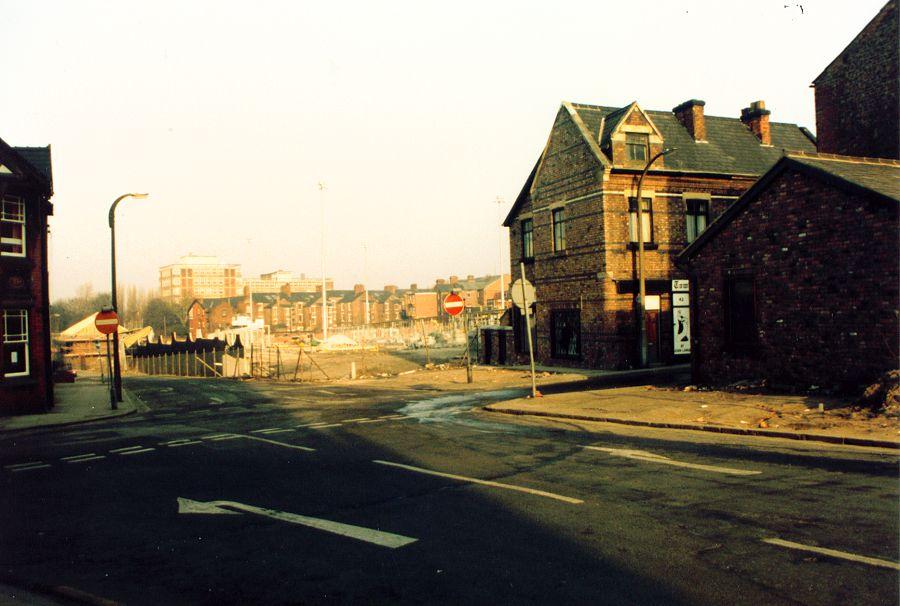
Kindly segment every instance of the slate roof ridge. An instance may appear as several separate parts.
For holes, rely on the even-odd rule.
[[[53,194],[51,149],[50,145],[45,146],[27,147],[20,146],[16,147],[10,145],[0,138],[0,148],[5,148],[10,155],[17,161],[21,163],[27,172],[40,181],[42,181],[48,186],[49,196]],[[39,152],[46,152],[48,174],[34,163],[29,156]]]
[[[900,161],[893,159],[843,155],[819,152],[815,153],[798,151],[788,151],[785,155],[792,158],[799,159],[805,158],[865,165],[887,165],[900,167]]]

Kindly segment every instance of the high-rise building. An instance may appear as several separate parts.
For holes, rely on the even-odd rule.
[[[181,257],[177,263],[161,267],[159,271],[160,289],[160,296],[165,299],[176,300],[199,298],[213,298],[238,296],[241,288],[241,272],[239,264],[224,264],[215,256],[209,256],[189,254]]]
[[[277,270],[269,273],[261,274],[258,279],[250,278],[244,280],[243,284],[250,287],[252,293],[279,293],[284,285],[289,285],[291,292],[315,292],[321,288],[322,282],[321,277],[311,278],[301,273],[299,277],[288,271],[282,270]],[[326,278],[326,290],[334,290],[332,278]]]

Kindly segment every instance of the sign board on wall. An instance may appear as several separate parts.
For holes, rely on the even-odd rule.
[[[674,347],[673,351],[674,355],[685,355],[690,354],[690,344],[691,338],[690,333],[689,280],[672,280],[672,296]]]

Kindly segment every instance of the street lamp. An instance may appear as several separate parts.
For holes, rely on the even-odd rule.
[[[642,182],[651,165],[659,158],[675,151],[678,148],[668,148],[659,152],[649,159],[642,171],[638,181],[635,204],[636,208],[636,229],[638,237],[638,263],[639,285],[639,320],[640,342],[640,359],[642,368],[647,366],[648,350],[645,315],[646,311],[646,292],[644,269],[644,246],[643,223],[643,207],[641,195],[642,191]]]
[[[328,332],[327,294],[326,283],[326,262],[325,258],[326,250],[325,225],[325,207],[324,194],[326,190],[326,184],[319,180],[318,185],[321,216],[321,254],[322,276],[322,308],[321,312],[322,320],[322,343],[327,342]]]
[[[147,198],[149,194],[143,193],[129,193],[118,197],[111,205],[108,216],[108,221],[111,232],[111,304],[112,310],[118,313],[117,304],[116,271],[115,219],[115,211],[119,203],[126,198],[130,197],[139,199]],[[115,399],[113,408],[116,408],[115,402],[122,401],[121,380],[121,371],[119,357],[119,338],[117,329],[113,334],[113,380]]]

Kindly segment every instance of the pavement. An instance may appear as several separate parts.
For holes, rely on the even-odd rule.
[[[538,398],[527,397],[488,405],[483,408],[490,412],[673,429],[683,429],[750,436],[783,438],[882,448],[900,449],[900,419],[883,415],[871,415],[866,411],[855,409],[845,400],[807,395],[771,395],[698,390],[693,386],[684,388],[648,385],[556,392],[570,384],[555,384],[544,389],[538,381],[538,390],[544,394]]]
[[[46,413],[0,417],[0,433],[36,430],[45,428],[60,427],[123,416],[146,410],[146,406],[130,394],[127,390],[123,390],[123,402],[118,403],[118,410],[111,410],[108,386],[95,377],[79,377],[75,383],[60,383],[55,385],[55,407]]]

